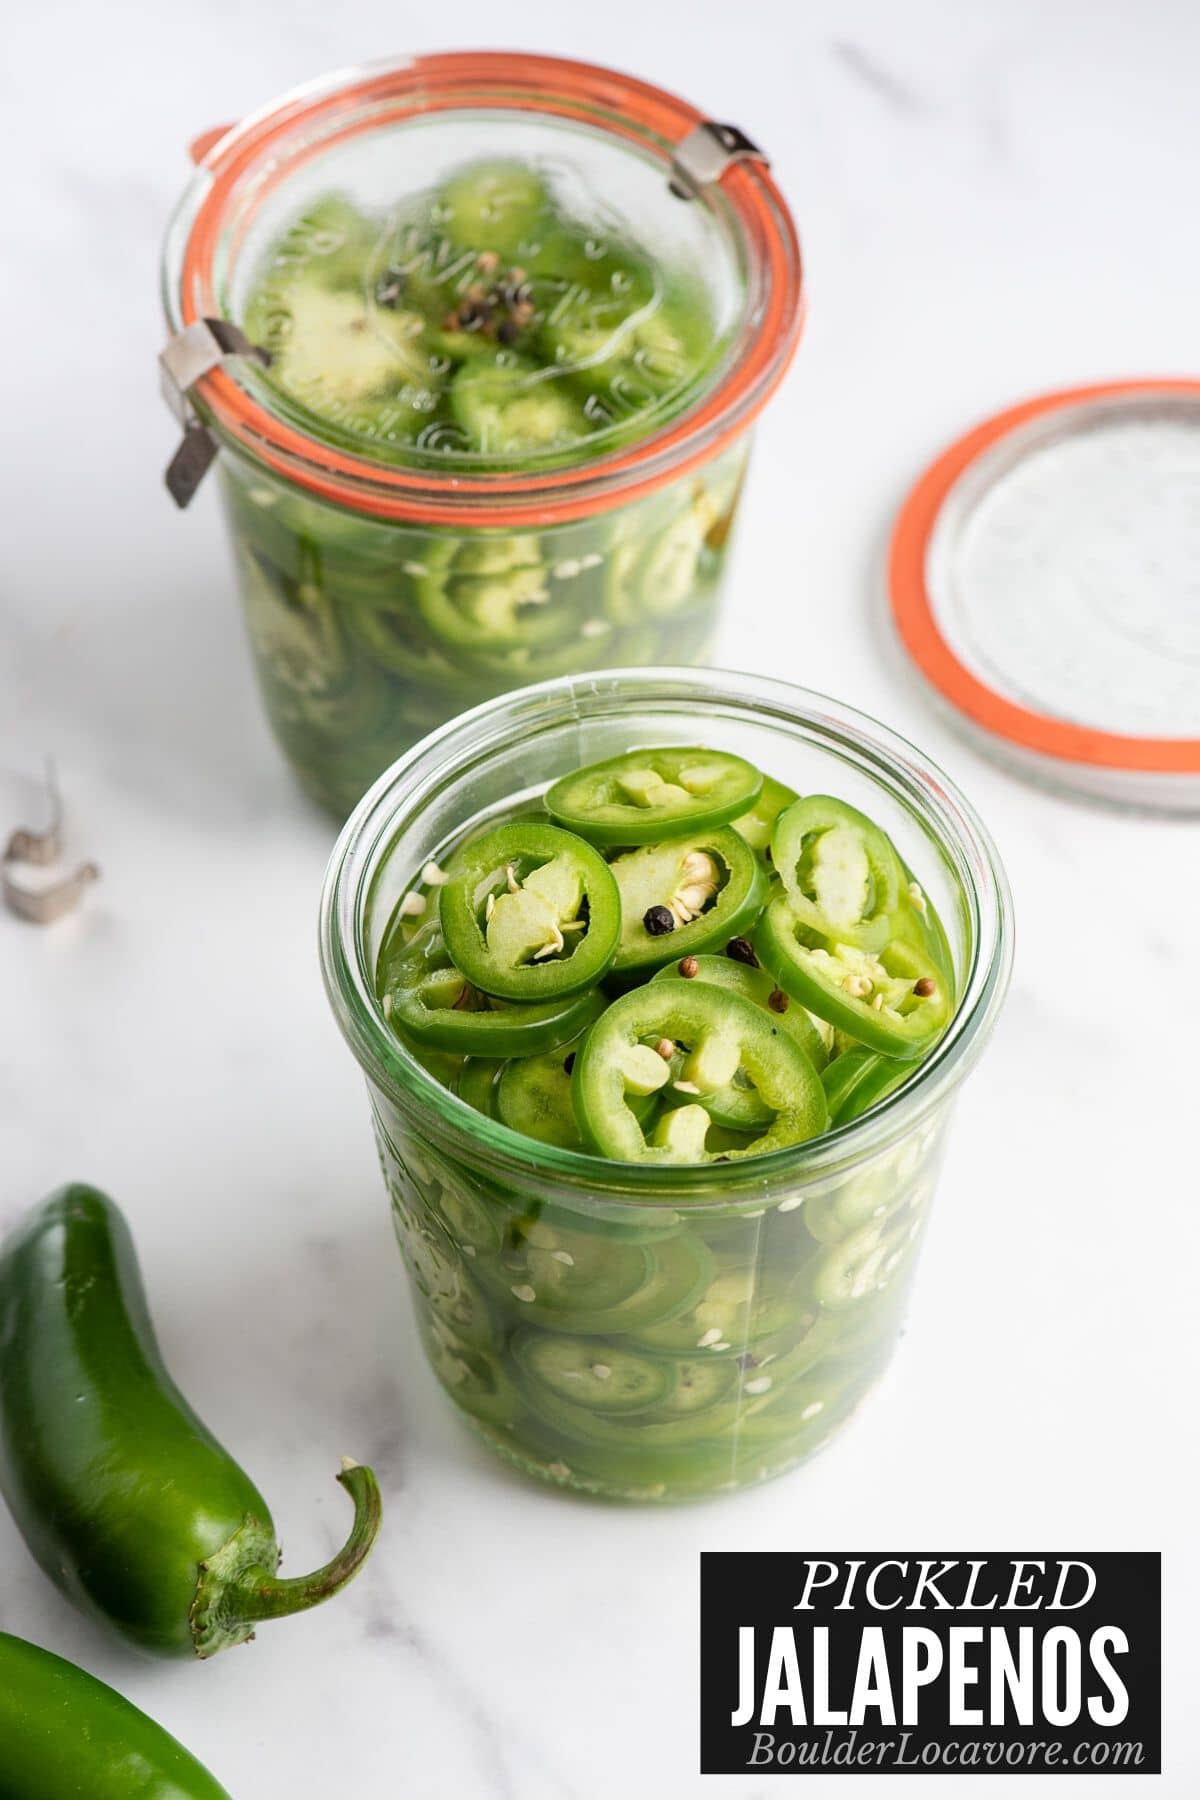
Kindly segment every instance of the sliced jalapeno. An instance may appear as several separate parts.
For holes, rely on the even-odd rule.
[[[393,1227],[409,1275],[434,1317],[477,1350],[491,1347],[497,1339],[496,1323],[478,1286],[464,1272],[461,1259],[443,1227],[431,1214],[420,1224],[394,1197],[392,1209]]]
[[[483,993],[472,984],[452,960],[438,922],[431,920],[408,942],[387,951],[381,962],[381,991],[383,1010],[395,1029],[424,1051],[429,1049],[475,1057],[502,1057],[540,1054],[570,1040],[603,1009],[603,999],[593,991],[567,994],[529,1004],[513,1003]]]
[[[572,1149],[583,1148],[571,1101],[571,1077],[565,1065],[572,1053],[572,1045],[547,1055],[511,1061],[505,1067],[496,1088],[497,1116],[511,1129],[536,1140]]]
[[[608,1415],[639,1411],[668,1399],[674,1384],[674,1371],[670,1363],[642,1355],[604,1339],[552,1334],[529,1328],[518,1333],[512,1344],[514,1358],[524,1372],[559,1398]]]
[[[584,1034],[544,1055],[523,1057],[505,1062],[495,1086],[494,1115],[513,1130],[533,1139],[571,1149],[584,1149],[571,1098],[571,1070]],[[652,1095],[631,1102],[643,1125],[657,1108],[656,1098]]]
[[[719,948],[752,930],[767,896],[768,878],[756,855],[732,829],[725,827],[646,845],[619,856],[609,865],[619,892],[621,915],[620,940],[611,971],[624,980],[646,976],[673,961]]]
[[[435,1315],[418,1311],[418,1323],[425,1348],[435,1375],[457,1404],[471,1416],[497,1426],[510,1426],[520,1411],[520,1399],[515,1387],[494,1355],[476,1345],[470,1344]]]
[[[751,808],[760,793],[764,778],[749,762],[729,753],[671,746],[635,751],[590,766],[556,782],[545,795],[545,806],[558,823],[597,844],[610,847],[643,845],[725,824]]]
[[[686,977],[739,994],[770,1015],[772,1023],[777,1023],[796,1041],[818,1070],[823,1070],[829,1058],[825,1021],[816,1022],[804,1007],[792,1004],[767,971],[737,961],[726,955],[703,954],[689,957]],[[677,961],[656,972],[652,980],[656,982],[683,975]]]
[[[497,1118],[497,1087],[499,1077],[506,1065],[504,1060],[485,1056],[471,1056],[466,1061],[459,1075],[457,1087],[458,1096],[475,1110],[491,1118]]]
[[[877,951],[893,936],[890,919],[900,906],[905,881],[902,865],[889,839],[869,819],[845,803],[827,796],[810,795],[796,801],[779,815],[771,835],[772,860],[796,917],[806,926],[839,943]]]
[[[455,244],[477,252],[486,249],[513,256],[525,240],[536,233],[543,220],[551,216],[550,197],[539,174],[526,164],[509,158],[468,163],[450,175],[440,190],[438,216],[447,237]]]
[[[755,937],[758,953],[784,989],[796,1000],[863,1045],[896,1059],[913,1060],[922,1056],[949,1021],[952,997],[949,986],[931,960],[915,946],[895,939],[876,954],[824,938],[808,929],[793,913],[788,896],[780,894],[767,905]]]
[[[760,968],[753,968],[724,956],[690,957],[688,979],[703,982],[742,995],[784,1028],[819,1071],[828,1059],[824,1041],[810,1015],[777,988],[773,978]],[[700,1098],[715,1125],[737,1132],[760,1130],[771,1122],[773,1113],[741,1069],[729,1084]],[[687,1083],[681,1093],[668,1084],[662,1095],[665,1105],[684,1103]],[[652,978],[653,983],[679,977],[679,964],[673,961]],[[683,1058],[681,1052],[673,1065],[673,1073],[681,1079]],[[710,1139],[709,1147],[716,1150],[718,1145]]]
[[[466,978],[487,994],[521,1002],[549,1000],[592,986],[607,972],[616,951],[621,925],[620,901],[615,879],[597,851],[575,835],[534,820],[522,820],[485,833],[455,855],[440,894],[440,918],[450,956]]]
[[[780,1344],[787,1344],[816,1325],[816,1306],[806,1309],[794,1278],[782,1279],[771,1270],[754,1267],[720,1270],[692,1308],[670,1320],[636,1332],[636,1341],[647,1349],[662,1355],[696,1355],[709,1359],[733,1358],[750,1350],[764,1353]]]
[[[589,432],[589,419],[582,403],[566,389],[557,371],[502,351],[493,357],[474,359],[463,364],[454,379],[449,399],[454,417],[468,439],[468,447],[485,456],[517,460],[541,452],[574,449]]]
[[[741,1068],[773,1114],[770,1125],[747,1148],[720,1152],[731,1159],[767,1152],[811,1138],[826,1127],[827,1111],[819,1076],[795,1040],[744,997],[694,981],[679,979],[650,984],[613,1002],[591,1030],[576,1060],[572,1095],[584,1138],[601,1154],[630,1161],[703,1162],[713,1158],[707,1142],[711,1121],[701,1102],[703,1095],[728,1085]],[[671,1078],[671,1059],[682,1049],[684,1088],[694,1090],[694,1102],[663,1113],[649,1142],[629,1099],[664,1087]]]
[[[529,1322],[572,1334],[599,1335],[639,1330],[686,1310],[706,1288],[712,1274],[712,1263],[704,1246],[692,1234],[678,1234],[652,1242],[607,1239],[603,1234],[571,1231],[535,1222],[498,1263],[481,1264],[480,1273],[510,1310]]]
[[[573,610],[553,601],[549,573],[536,536],[511,535],[475,540],[444,538],[432,544],[423,559],[423,572],[416,580],[416,598],[422,619],[435,640],[456,650],[494,652],[523,647],[536,648],[556,642],[573,630]]]
[[[910,1076],[911,1065],[881,1055],[856,1044],[845,1050],[822,1071],[822,1078],[829,1106],[831,1126],[841,1126],[860,1116]]]
[[[795,791],[771,777],[766,776],[759,794],[752,807],[734,821],[734,829],[759,853],[769,852],[772,834],[778,817],[798,799]]]
[[[905,890],[904,899],[893,921],[893,935],[916,943],[934,963],[952,990],[954,982],[954,959],[943,924],[921,885],[905,866],[904,871]]]

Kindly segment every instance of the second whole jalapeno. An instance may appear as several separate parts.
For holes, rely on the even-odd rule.
[[[24,1640],[0,1632],[0,1800],[68,1800],[68,1796],[86,1796],[88,1800],[230,1800],[226,1790],[178,1741],[114,1690],[71,1663]]]
[[[276,1573],[280,1553],[270,1512],[255,1486],[190,1409],[162,1363],[128,1227],[115,1205],[95,1189],[75,1183],[54,1194],[17,1227],[0,1252],[0,1489],[37,1562],[68,1597],[146,1654],[206,1657],[252,1637],[256,1623],[309,1609],[340,1591],[362,1567],[380,1527],[380,1493],[371,1470],[346,1462],[339,1479],[354,1503],[355,1519],[348,1542],[325,1568],[303,1578],[281,1579]],[[7,1748],[0,1757],[0,1795],[6,1793]]]

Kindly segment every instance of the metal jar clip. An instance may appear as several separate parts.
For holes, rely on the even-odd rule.
[[[271,364],[270,352],[251,342],[239,327],[223,319],[203,318],[173,336],[159,356],[160,385],[167,404],[184,429],[184,435],[166,471],[166,487],[180,509],[187,506],[216,455],[218,446],[215,437],[197,413],[190,393],[195,384],[230,356],[248,356],[265,368]]]
[[[678,199],[689,200],[696,199],[704,188],[719,181],[728,168],[738,162],[755,161],[769,167],[768,157],[747,135],[734,125],[707,120],[692,129],[675,148],[671,164],[670,190]]]
[[[45,767],[49,823],[40,831],[18,826],[9,836],[0,868],[0,881],[6,906],[17,916],[40,925],[50,924],[77,908],[86,887],[99,878],[99,868],[91,861],[83,863],[71,874],[51,883],[29,885],[18,879],[17,871],[22,867],[46,867],[58,861],[62,852],[62,807],[52,764]]]

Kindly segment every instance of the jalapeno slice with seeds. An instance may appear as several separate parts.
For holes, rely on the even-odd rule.
[[[428,1067],[428,1050],[475,1057],[503,1057],[540,1054],[572,1039],[603,1010],[603,999],[596,992],[570,993],[537,1003],[521,1004],[501,1000],[475,989],[452,959],[438,922],[431,920],[406,944],[399,943],[381,958],[383,1011],[397,1033],[417,1046]]]
[[[592,1029],[576,1059],[572,1095],[583,1136],[597,1153],[629,1161],[702,1162],[713,1159],[706,1140],[712,1122],[700,1101],[705,1093],[726,1086],[742,1068],[772,1113],[771,1123],[746,1148],[720,1151],[732,1161],[807,1140],[825,1128],[828,1114],[819,1076],[797,1042],[743,996],[694,981],[666,979],[623,996],[611,1004]],[[631,1096],[657,1091],[672,1080],[671,1065],[661,1052],[666,1045],[684,1051],[683,1077],[695,1101],[662,1114],[649,1140],[631,1105]]]
[[[786,895],[780,893],[767,905],[755,938],[761,959],[792,998],[862,1044],[887,1056],[907,1061],[921,1057],[948,1023],[952,999],[946,981],[922,950],[901,940],[893,940],[876,954],[828,939],[808,929],[796,916]]]
[[[696,1237],[680,1233],[647,1243],[566,1229],[530,1221],[524,1235],[495,1262],[481,1263],[479,1273],[512,1314],[519,1314],[525,1321],[571,1334],[598,1335],[636,1331],[686,1310],[706,1288],[712,1276],[712,1262],[705,1247]]]
[[[496,1426],[509,1427],[521,1411],[520,1395],[496,1356],[468,1342],[436,1316],[418,1313],[418,1322],[424,1347],[435,1376],[457,1404],[472,1417]]]
[[[828,1050],[823,1030],[803,1006],[793,1005],[766,970],[750,967],[725,955],[704,954],[693,957],[696,966],[687,977],[740,995],[771,1016],[796,1042],[820,1072],[828,1062]],[[671,963],[651,977],[655,983],[679,975],[678,963]]]
[[[576,772],[555,783],[544,796],[547,810],[562,825],[597,844],[609,847],[647,845],[673,836],[724,825],[749,810],[762,790],[763,776],[750,763],[730,753],[672,746],[654,749],[635,750]]]
[[[585,1149],[571,1099],[571,1070],[585,1033],[546,1054],[513,1059],[504,1064],[495,1085],[494,1116],[511,1129],[535,1140],[575,1150]],[[643,1126],[658,1107],[655,1095],[648,1095],[631,1102]]]
[[[771,835],[772,860],[796,917],[806,926],[838,942],[872,950],[880,949],[892,934],[890,921],[901,905],[905,882],[903,867],[890,841],[872,822],[848,804],[827,796],[811,795],[798,800],[779,815]]]
[[[609,866],[618,888],[621,915],[619,944],[612,963],[612,973],[623,981],[648,975],[682,957],[719,949],[754,927],[768,893],[768,878],[757,856],[731,828],[724,827],[645,845],[616,857]]]
[[[644,1410],[668,1399],[674,1384],[674,1367],[660,1359],[649,1358],[604,1339],[559,1335],[529,1328],[517,1334],[511,1349],[518,1365],[534,1382],[562,1400],[587,1407],[607,1416]]]
[[[764,970],[747,966],[726,956],[705,955],[691,959],[697,967],[688,978],[742,995],[784,1028],[819,1071],[827,1057],[824,1042],[813,1020],[803,1007],[790,1002]],[[738,1133],[759,1131],[771,1123],[774,1114],[742,1070],[724,1087],[698,1097],[716,1126]],[[682,1104],[691,1098],[683,1072],[683,1057],[679,1053],[672,1063],[674,1082],[661,1091],[664,1105]],[[677,978],[678,964],[672,963],[652,977],[653,982]],[[714,1151],[744,1146],[711,1140],[708,1147]]]
[[[573,834],[535,820],[521,820],[488,832],[454,855],[439,900],[440,920],[451,957],[467,979],[488,995],[523,1002],[549,1000],[593,986],[607,972],[616,951],[621,925],[620,899],[614,878],[598,851]]]
[[[570,635],[574,621],[571,612],[552,599],[549,573],[536,536],[515,535],[467,541],[447,537],[432,543],[424,559],[425,572],[414,581],[419,613],[436,643],[472,653],[503,651],[522,646],[539,648]]]

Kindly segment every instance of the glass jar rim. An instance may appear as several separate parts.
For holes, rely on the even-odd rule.
[[[794,222],[764,160],[732,160],[718,182],[761,290],[738,346],[713,384],[675,420],[624,448],[563,468],[531,474],[467,473],[390,466],[331,446],[278,414],[231,367],[217,366],[191,389],[198,410],[223,440],[312,494],[342,507],[397,521],[513,528],[585,517],[618,496],[633,499],[697,467],[746,430],[781,381],[798,343],[804,312],[802,266]],[[637,146],[662,162],[667,180],[676,148],[706,118],[697,108],[657,87],[598,65],[526,53],[468,51],[396,59],[343,70],[286,93],[227,131],[201,140],[203,152],[168,226],[162,261],[162,301],[173,334],[220,312],[214,278],[229,204],[250,171],[271,167],[259,198],[314,149],[287,156],[288,138],[324,126],[319,149],[397,119],[458,110],[510,110],[575,121]]]
[[[985,1042],[1007,990],[1012,958],[1011,895],[996,848],[972,806],[943,772],[904,738],[847,705],[772,678],[726,671],[657,668],[606,671],[589,677],[565,676],[517,690],[464,713],[432,733],[397,760],[368,791],[343,828],[328,865],[320,908],[320,953],[326,989],[341,1030],[368,1077],[411,1117],[432,1116],[468,1162],[484,1158],[498,1179],[544,1177],[675,1209],[712,1205],[736,1188],[755,1197],[843,1172],[906,1138],[963,1079]],[[682,1165],[612,1161],[530,1139],[475,1110],[446,1088],[407,1051],[389,1027],[375,993],[375,971],[365,960],[359,926],[375,875],[391,850],[390,831],[406,797],[412,801],[433,771],[443,789],[463,757],[492,749],[559,705],[578,713],[590,703],[634,704],[656,700],[726,703],[746,713],[816,728],[832,745],[839,741],[888,778],[925,823],[936,826],[941,850],[949,850],[971,914],[971,957],[953,1024],[907,1082],[859,1119],[804,1143],[732,1164]]]

